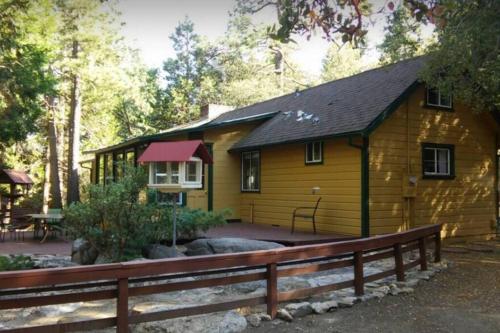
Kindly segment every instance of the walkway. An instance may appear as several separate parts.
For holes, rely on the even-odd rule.
[[[290,323],[278,321],[264,323],[258,328],[247,328],[246,333],[319,332],[358,332],[363,333],[382,332],[387,333],[430,332],[471,333],[469,332],[494,333],[500,332],[500,240],[483,243],[443,248],[443,257],[453,262],[451,267],[433,277],[430,281],[419,284],[413,294],[385,297],[380,300],[371,300],[347,309],[342,309],[322,315],[310,316],[299,318]]]

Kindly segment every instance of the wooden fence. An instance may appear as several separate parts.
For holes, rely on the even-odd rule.
[[[128,262],[112,264],[0,273],[0,310],[110,299],[117,299],[116,317],[1,330],[1,332],[68,332],[100,329],[116,326],[117,332],[128,332],[128,325],[228,310],[243,307],[266,304],[269,315],[276,317],[278,302],[302,298],[311,295],[345,288],[354,287],[356,295],[363,295],[365,283],[396,275],[398,282],[405,279],[405,270],[417,266],[422,270],[427,270],[426,245],[429,238],[434,242],[435,262],[440,261],[441,240],[440,235],[441,225],[431,225],[400,233],[347,241],[241,253],[168,259],[143,262]],[[267,280],[267,295],[213,304],[202,305],[148,313],[130,314],[128,302],[130,297],[249,282]],[[279,292],[278,285],[279,278],[335,269],[352,266],[355,279],[322,286]],[[394,268],[380,273],[364,276],[363,263],[394,257]],[[403,253],[419,249],[419,259],[404,263]],[[170,280],[197,276],[196,280],[170,282]]]

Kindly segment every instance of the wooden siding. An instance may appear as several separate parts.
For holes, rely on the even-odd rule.
[[[427,224],[444,223],[442,235],[446,237],[457,236],[471,236],[492,233],[492,223],[496,218],[495,167],[496,149],[494,121],[486,115],[476,115],[463,106],[455,105],[453,112],[424,108],[425,87],[421,87],[370,136],[370,234],[389,233]],[[422,179],[421,142],[448,144],[455,144],[455,168],[456,178],[451,180],[440,180]],[[403,198],[403,182],[408,180],[408,175],[416,175],[418,180],[415,198],[407,199]],[[410,167],[408,171],[408,158]]]
[[[318,232],[330,232],[354,235],[358,236],[360,232],[360,150],[348,145],[345,139],[339,140],[329,140],[324,142],[324,163],[315,165],[305,165],[305,149],[304,144],[292,144],[261,149],[261,184],[260,193],[242,192],[241,197],[241,216],[243,221],[252,222],[260,224],[277,225],[287,228],[291,228],[292,213],[296,207],[314,205],[318,197],[322,197],[317,216],[317,224]],[[296,229],[312,231],[312,222],[298,219],[296,223]],[[321,187],[318,194],[312,195],[312,187]]]
[[[222,127],[205,131],[204,136],[205,143],[213,143],[213,158],[214,162],[213,167],[213,210],[216,211],[228,208],[232,211],[228,219],[240,219],[240,158],[238,153],[231,154],[227,152],[233,145],[249,133],[253,129],[262,123],[253,122],[253,123]],[[208,173],[206,173],[205,189],[208,189]],[[209,193],[205,191],[206,200]],[[187,206],[191,207],[189,200]]]

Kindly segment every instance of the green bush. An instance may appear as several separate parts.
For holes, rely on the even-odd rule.
[[[31,269],[34,267],[34,263],[29,256],[19,255],[11,257],[4,256],[0,256],[0,271],[7,271],[20,270]]]
[[[65,210],[65,228],[72,238],[82,238],[88,241],[98,250],[100,254],[116,262],[134,258],[140,255],[142,248],[147,244],[170,240],[172,236],[172,208],[149,200],[139,200],[140,193],[147,190],[147,176],[142,168],[127,168],[124,177],[118,181],[105,185],[89,185],[86,190],[85,200],[79,203],[75,203]],[[178,210],[177,235],[192,237],[199,230],[206,230],[211,227],[225,223],[226,212],[216,213],[183,208]]]

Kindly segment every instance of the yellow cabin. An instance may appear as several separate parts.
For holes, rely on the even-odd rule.
[[[185,193],[180,198],[180,203],[189,207],[209,210],[232,209],[231,220],[291,228],[293,209],[302,206],[311,206],[321,197],[316,219],[317,232],[362,236],[368,236],[405,230],[426,224],[443,223],[443,237],[464,236],[488,237],[496,232],[498,211],[498,121],[490,114],[474,114],[470,109],[453,101],[452,97],[428,88],[418,80],[418,73],[424,63],[424,58],[414,58],[238,109],[215,105],[204,107],[201,120],[154,135],[135,138],[116,145],[96,150],[92,176],[95,183],[105,183],[120,177],[115,165],[119,160],[137,164],[137,159],[150,143],[161,141],[202,140],[212,156],[213,163],[203,169],[203,188]],[[310,221],[297,220],[296,230],[312,230]]]

